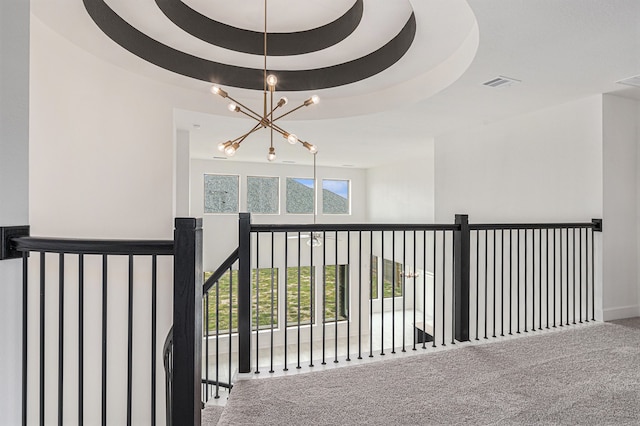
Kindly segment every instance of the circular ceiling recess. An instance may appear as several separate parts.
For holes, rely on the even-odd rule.
[[[208,43],[235,51],[258,55],[264,54],[263,38],[265,33],[236,27],[210,18],[193,9],[180,0],[155,0],[158,7],[173,23],[187,33]],[[332,46],[340,42],[350,35],[358,26],[362,19],[364,9],[363,0],[357,0],[349,10],[337,19],[322,26],[304,31],[286,32],[268,32],[267,52],[268,56],[283,56],[304,54],[321,50]]]
[[[103,0],[83,0],[84,6],[94,22],[108,37],[133,54],[164,69],[199,80],[246,89],[263,90],[263,69],[230,64],[204,58],[179,50],[153,38],[139,30],[120,16]],[[291,92],[332,88],[358,82],[369,78],[391,67],[403,57],[412,46],[417,30],[415,15],[408,0],[403,6],[410,11],[404,23],[391,38],[379,47],[361,56],[336,64],[303,69],[268,69],[278,75],[278,90]],[[196,11],[179,0],[155,0],[156,5],[173,24],[192,36],[217,47],[252,55],[263,54],[263,33],[233,26],[210,18]],[[363,0],[357,0],[348,10],[335,20],[324,25],[303,31],[268,33],[268,52],[270,56],[291,56],[318,53],[326,49],[338,46],[358,29],[366,12]]]

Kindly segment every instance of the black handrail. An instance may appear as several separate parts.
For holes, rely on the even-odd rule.
[[[213,286],[228,270],[239,258],[239,248],[236,248],[229,256],[203,284],[203,295],[208,293]]]
[[[405,230],[436,231],[456,231],[460,230],[460,226],[456,224],[355,224],[251,224],[251,232],[314,232],[359,231],[401,231]]]
[[[496,230],[537,229],[563,229],[584,228],[588,229],[591,228],[596,229],[599,224],[592,222],[588,223],[536,223],[538,224],[530,223],[514,223],[492,224],[469,224],[469,230]]]
[[[106,255],[174,255],[174,240],[98,240],[55,238],[33,237],[21,237],[13,239],[16,251],[27,252],[43,252],[73,254]]]

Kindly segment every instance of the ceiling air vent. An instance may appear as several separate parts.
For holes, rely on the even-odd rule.
[[[640,75],[635,76],[617,81],[618,84],[628,85],[629,86],[640,87]]]
[[[501,87],[507,87],[512,85],[516,83],[520,83],[520,80],[515,79],[503,76],[499,76],[483,83],[483,85],[490,87],[496,88]]]

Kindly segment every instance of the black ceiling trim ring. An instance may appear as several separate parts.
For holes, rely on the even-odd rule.
[[[191,8],[180,0],[155,0],[158,7],[175,25],[191,35],[211,44],[224,48],[244,53],[260,55],[264,54],[264,33],[235,27],[212,19],[203,15]],[[298,32],[278,33],[268,33],[267,53],[271,56],[287,56],[304,54],[321,50],[332,46],[342,41],[352,34],[361,22],[364,9],[363,0],[356,0],[353,6],[344,14],[334,21],[313,29]]]
[[[86,10],[97,25],[108,37],[133,54],[160,67],[185,76],[222,85],[248,89],[263,90],[263,70],[219,63],[194,56],[177,50],[161,43],[144,34],[125,21],[106,4],[104,0],[83,0]],[[386,44],[370,54],[348,62],[328,67],[304,70],[270,70],[278,76],[278,90],[283,91],[301,91],[323,89],[349,84],[366,79],[392,66],[409,50],[415,37],[416,29],[416,16],[413,12],[400,32]]]

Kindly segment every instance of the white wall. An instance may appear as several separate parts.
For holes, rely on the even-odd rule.
[[[421,145],[413,158],[401,160],[380,166],[368,169],[366,174],[367,184],[367,221],[377,223],[432,223],[434,219],[434,172],[434,139],[427,139]],[[453,222],[453,215],[449,220]]]
[[[450,222],[455,213],[468,214],[470,223],[586,222],[603,216],[603,197],[602,96],[598,95],[541,110],[483,126],[450,133],[436,138],[435,147],[435,216],[437,222]],[[602,318],[603,301],[601,294],[602,283],[599,254],[596,250],[596,318]],[[607,291],[615,284],[606,279]],[[596,244],[601,236],[596,233]],[[609,220],[605,219],[605,230]]]
[[[603,164],[604,174],[603,251],[604,297],[604,317],[608,320],[640,315],[640,309],[638,285],[638,187],[638,131],[640,120],[640,105],[638,101],[605,94],[603,98],[603,141],[604,151]]]
[[[30,184],[30,204],[29,221],[33,235],[90,238],[159,239],[172,238],[173,230],[174,146],[173,107],[180,102],[174,89],[121,69],[83,51],[32,17],[31,35]],[[109,424],[123,424],[126,413],[126,332],[127,266],[126,257],[110,261],[108,288],[108,314]],[[149,415],[150,293],[150,265],[146,260],[136,260],[134,295],[134,400],[133,423],[147,424]],[[101,264],[93,258],[87,258],[85,269],[85,422],[99,423],[100,409],[100,368]],[[74,256],[67,256],[66,262],[70,270],[65,282],[65,412],[65,424],[75,422],[76,410],[78,287]],[[57,282],[57,257],[47,258],[46,324],[47,418],[56,419],[57,347],[58,295]],[[158,365],[162,366],[161,347],[171,322],[172,303],[172,260],[160,260],[158,291]],[[32,305],[30,321],[30,399],[37,402],[38,342],[38,284],[33,282],[29,295]],[[164,375],[160,367],[158,378],[158,417],[163,420]],[[37,416],[37,407],[31,407],[31,416]],[[37,263],[38,256],[32,256],[32,265]]]
[[[228,174],[240,176],[240,211],[246,211],[246,176],[271,176],[280,178],[280,215],[252,215],[252,223],[274,224],[295,223],[313,223],[313,216],[286,214],[285,195],[287,177],[313,178],[313,167],[310,159],[310,164],[288,164],[254,163],[220,160],[191,160],[191,204],[190,215],[203,218],[204,242],[204,270],[214,270],[238,245],[238,214],[204,214],[204,174]],[[351,215],[324,215],[319,209],[316,223],[361,223],[365,221],[366,213],[366,196],[365,171],[361,169],[328,167],[317,166],[317,181],[320,186],[323,179],[343,179],[351,181]],[[321,191],[318,191],[318,206],[322,206]]]
[[[29,1],[9,0],[0,3],[0,226],[28,225],[28,201],[29,101]],[[0,425],[15,425],[21,422],[22,327],[22,262],[18,260],[0,261],[0,337],[2,341],[0,347]]]
[[[437,137],[435,143],[435,216],[437,221],[449,221],[457,213],[468,213],[470,222],[501,221],[585,221],[602,216],[602,98],[598,95],[486,125],[480,128],[467,129]]]

